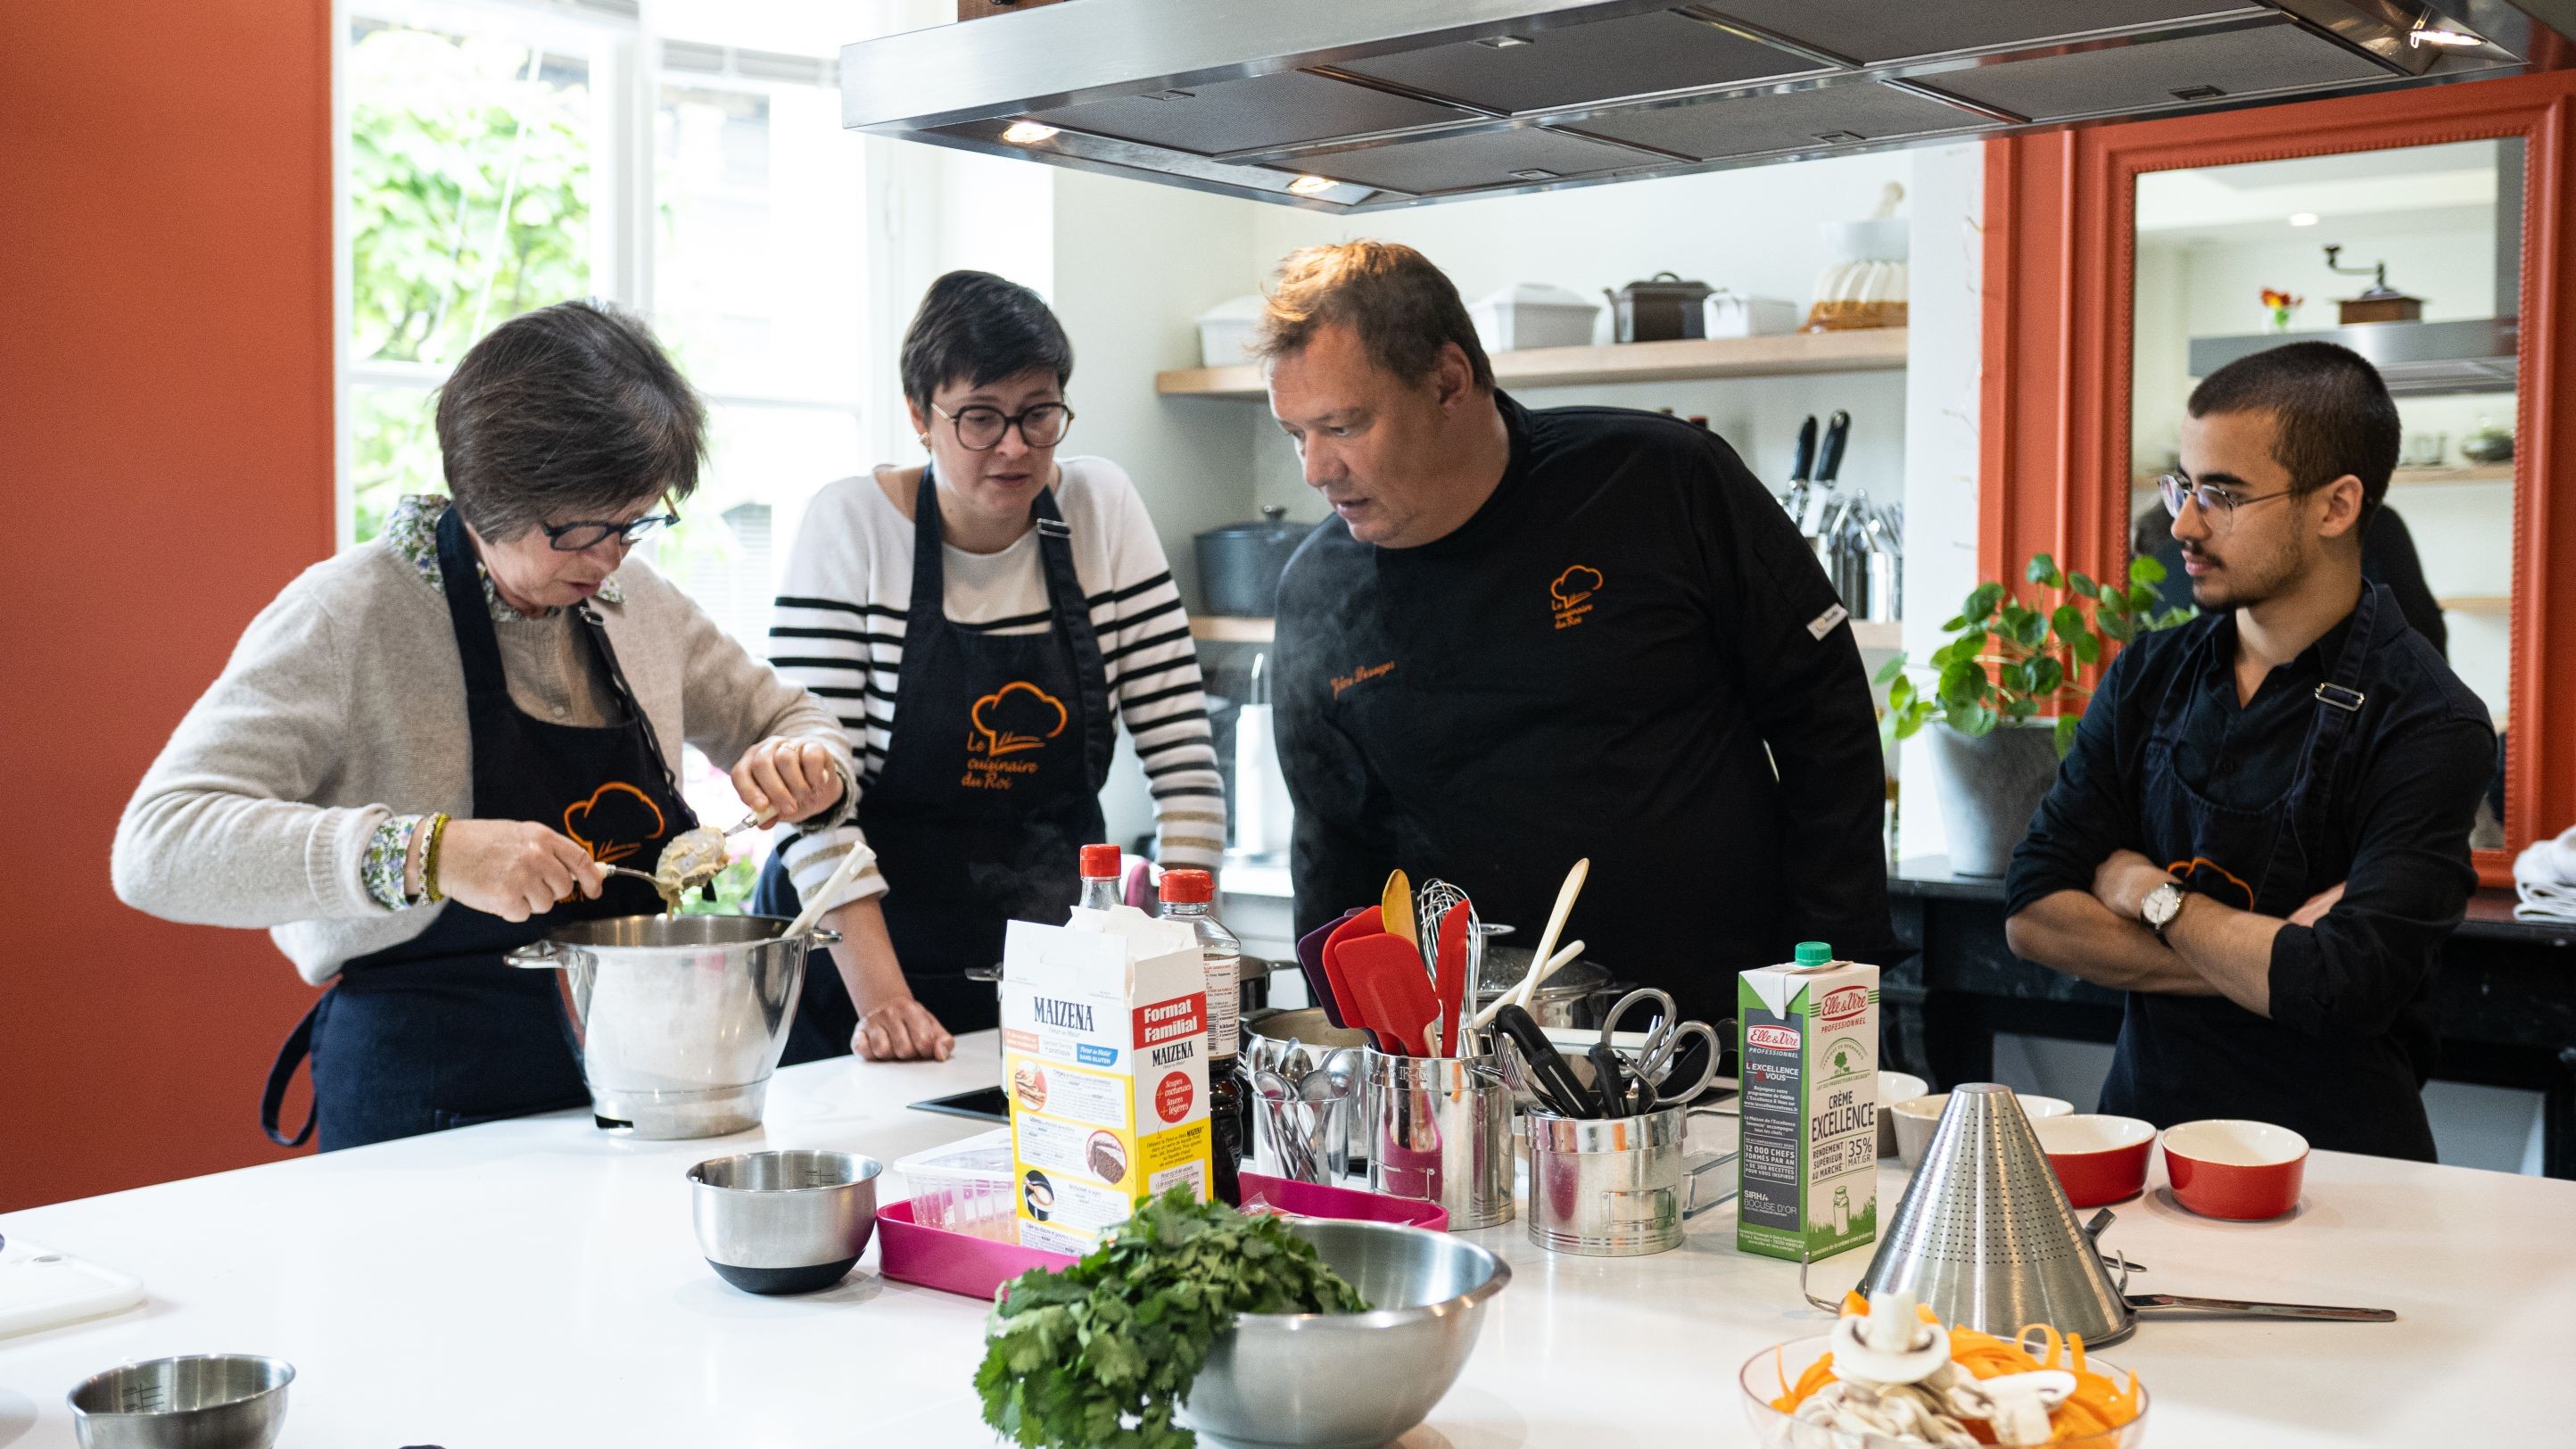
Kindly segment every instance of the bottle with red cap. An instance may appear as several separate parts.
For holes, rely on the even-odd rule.
[[[1091,844],[1081,847],[1079,858],[1081,886],[1078,904],[1083,908],[1107,910],[1121,904],[1119,885],[1122,861],[1121,848],[1113,844]]]
[[[1206,983],[1212,1152],[1215,1180],[1212,1186],[1218,1201],[1240,1205],[1239,1165],[1248,1136],[1247,1101],[1238,1078],[1240,941],[1213,913],[1214,881],[1209,871],[1193,869],[1165,870],[1160,887],[1163,917],[1191,925],[1200,946]]]

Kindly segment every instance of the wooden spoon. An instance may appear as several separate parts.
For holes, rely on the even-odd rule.
[[[1381,900],[1383,927],[1386,934],[1399,937],[1419,953],[1419,940],[1412,886],[1405,870],[1398,868],[1391,872],[1383,888]]]

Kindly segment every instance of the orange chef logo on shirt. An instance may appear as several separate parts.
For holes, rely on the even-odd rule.
[[[1034,684],[1017,680],[977,700],[970,715],[985,754],[1002,755],[1042,748],[1046,740],[1061,734],[1070,719],[1063,703]]]
[[[1601,572],[1589,566],[1577,564],[1569,567],[1555,578],[1550,585],[1550,605],[1556,628],[1561,630],[1579,625],[1593,608],[1589,600],[1603,588],[1605,580]]]
[[[2168,873],[2176,877],[2192,890],[2249,911],[2254,907],[2254,891],[2247,882],[2205,857],[2196,856],[2188,861],[2175,861],[2168,866]],[[2218,888],[2218,881],[2233,888],[2235,899],[2230,899],[2228,893]]]
[[[1036,760],[1011,760],[1004,757],[1044,748],[1045,742],[1062,734],[1070,720],[1064,703],[1030,682],[1016,680],[978,699],[971,708],[967,771],[959,783],[969,789],[1009,790],[1014,776],[1035,773],[1040,766]]]
[[[667,824],[658,806],[642,789],[627,783],[614,781],[600,785],[588,798],[568,805],[562,815],[565,834],[586,848],[595,861],[613,864],[632,856],[664,833]]]

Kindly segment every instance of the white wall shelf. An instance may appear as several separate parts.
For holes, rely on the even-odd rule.
[[[1498,384],[1517,389],[1626,383],[1902,370],[1906,366],[1908,333],[1904,328],[1516,350],[1489,354]],[[1242,400],[1264,400],[1267,389],[1257,366],[1235,366],[1158,372],[1155,390],[1162,395]]]

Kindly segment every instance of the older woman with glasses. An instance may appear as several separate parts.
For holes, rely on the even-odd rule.
[[[862,775],[855,822],[806,832],[773,857],[757,898],[764,910],[788,911],[864,839],[877,855],[825,919],[845,937],[835,950],[841,980],[810,976],[787,1059],[853,1051],[874,1059],[946,1057],[954,1032],[996,1024],[994,986],[968,977],[999,962],[1007,920],[1062,921],[1078,896],[1078,847],[1104,839],[1101,791],[1122,717],[1152,788],[1162,864],[1215,869],[1225,838],[1224,802],[1187,618],[1147,512],[1126,472],[1105,458],[1057,455],[1075,419],[1066,397],[1073,352],[1059,321],[1032,291],[987,273],[953,272],[934,282],[904,337],[899,370],[911,424],[928,458],[829,485],[805,514],[777,607],[771,662],[834,705]]]
[[[705,409],[638,321],[577,301],[515,317],[472,348],[440,391],[436,420],[450,498],[404,498],[377,539],[309,569],[264,610],[144,778],[115,835],[114,884],[126,903],[173,921],[268,929],[307,980],[327,989],[282,1049],[263,1100],[263,1125],[280,1144],[300,1144],[318,1128],[325,1150],[586,1103],[588,1097],[552,975],[508,968],[502,954],[570,921],[660,910],[651,886],[601,871],[607,861],[650,870],[670,836],[696,825],[670,767],[683,740],[729,767],[750,807],[790,822],[845,819],[856,794],[848,752],[830,710],[745,652],[673,586],[627,554],[696,487]],[[314,1116],[292,1137],[278,1127],[279,1106],[295,1066],[310,1054]]]

